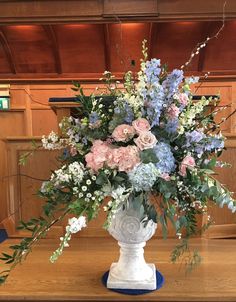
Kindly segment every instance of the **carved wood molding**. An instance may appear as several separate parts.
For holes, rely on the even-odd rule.
[[[15,74],[17,73],[16,68],[16,66],[12,52],[10,47],[6,36],[3,29],[0,28],[0,43],[1,43],[4,50],[7,61],[9,65],[10,69],[13,74]]]
[[[117,22],[118,17],[120,20],[151,21],[165,21],[169,20],[173,21],[180,20],[221,20],[224,1],[220,0],[207,0],[190,1],[188,0],[176,1],[162,0],[164,1],[150,0],[86,0],[82,0],[78,1],[72,0],[63,1],[47,0],[30,1],[24,0],[10,0],[6,1],[0,1],[1,5],[1,13],[0,20],[1,24],[37,24],[42,23],[46,24],[53,23],[89,22],[92,23]],[[225,12],[226,19],[235,19],[236,15],[236,2],[233,0],[228,0]]]

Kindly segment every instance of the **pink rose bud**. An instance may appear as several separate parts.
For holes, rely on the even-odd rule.
[[[195,161],[193,157],[189,155],[187,155],[183,160],[181,164],[180,165],[179,174],[182,176],[186,176],[186,168],[189,168],[190,169],[195,167]]]

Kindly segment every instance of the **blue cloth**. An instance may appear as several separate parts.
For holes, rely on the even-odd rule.
[[[0,229],[0,243],[7,239],[8,238],[7,233],[4,229]]]
[[[139,295],[146,294],[159,289],[163,286],[164,282],[164,278],[162,274],[158,271],[156,269],[156,288],[155,290],[151,290],[133,289],[108,289],[122,294],[131,295]],[[108,280],[109,271],[106,271],[102,277],[102,282],[105,287],[107,287],[107,278]]]

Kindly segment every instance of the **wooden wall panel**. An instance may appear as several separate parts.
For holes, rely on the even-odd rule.
[[[25,85],[21,86],[23,85],[12,85],[10,91],[11,100],[10,101],[11,108],[25,108],[26,100],[26,93],[25,89],[26,89]]]
[[[56,156],[56,152],[50,152],[46,150],[36,150],[33,156],[29,158],[27,163],[24,167],[19,165],[19,161],[20,155],[31,150],[32,150],[32,139],[39,143],[39,138],[35,137],[30,138],[18,138],[6,140],[7,158],[7,169],[9,176],[7,179],[7,213],[10,218],[12,223],[11,228],[11,236],[15,236],[20,237],[25,234],[16,230],[16,227],[20,219],[26,220],[33,216],[38,218],[42,213],[41,208],[43,201],[36,194],[38,190],[41,186],[42,180],[46,180],[50,177],[51,171],[57,167]],[[61,235],[63,230],[62,226],[55,226],[50,236],[53,236],[59,232]],[[4,225],[8,226],[10,221],[6,219]]]
[[[1,226],[1,221],[6,217],[7,213],[7,203],[6,182],[8,174],[6,168],[6,152],[5,145],[1,138],[3,138],[7,136],[19,135],[23,135],[25,134],[24,123],[24,111],[5,111],[7,112],[0,111],[0,193],[1,191],[0,198],[0,205],[1,209],[0,214],[0,224]]]
[[[32,124],[33,130],[33,135],[36,136],[48,135],[51,131],[57,132],[58,128],[57,119],[56,114],[50,109],[43,110],[41,109],[34,109],[36,110],[32,110],[32,120],[33,126]]]
[[[5,111],[0,111],[0,138],[3,138],[7,136],[18,136],[23,135],[25,134],[24,119],[24,112],[22,111],[14,111],[8,112],[10,111],[3,112]]]
[[[6,151],[5,144],[1,139],[0,141],[0,193],[0,226],[1,228],[1,223],[7,216],[7,206],[8,202],[7,191],[6,189],[8,184],[7,179],[7,174],[8,176],[6,162],[7,162],[6,157]]]
[[[235,143],[235,147],[228,147],[227,149],[220,158],[221,160],[229,163],[232,165],[231,168],[220,168],[216,169],[217,174],[218,172],[217,179],[221,181],[220,182],[224,184],[229,188],[231,192],[235,192],[234,194],[234,198],[236,198],[236,181],[235,183],[236,175],[236,145]],[[230,222],[235,223],[236,223],[236,213],[232,214],[232,213],[227,207],[223,207],[225,208],[219,210],[219,208],[217,207],[213,207],[209,208],[209,214],[214,218],[215,224],[226,224]]]
[[[70,95],[70,90],[71,92],[73,91],[69,88],[73,86],[69,84],[53,85],[37,84],[39,85],[30,85],[29,89],[31,97],[31,107],[34,108],[44,107],[45,109],[45,105],[48,109],[48,102],[49,98],[54,97],[61,97],[72,96],[73,94],[72,92]]]
[[[24,176],[19,176],[19,185],[18,189],[20,209],[20,219],[27,220],[34,216],[34,217],[38,217],[42,214],[41,207],[43,205],[44,201],[37,196],[37,192],[40,188],[43,180],[48,180],[51,174],[51,170],[58,168],[58,163],[56,159],[56,153],[44,150],[37,150],[32,157],[29,158],[25,166],[19,166],[19,174]],[[26,152],[25,150],[20,150],[17,154],[18,157]],[[29,143],[28,150],[30,146],[30,140]],[[14,144],[12,147],[15,148]],[[16,148],[19,149],[19,147]]]
[[[215,121],[220,122],[222,118],[223,118],[229,115],[232,111],[232,83],[205,83],[199,87],[197,91],[197,94],[202,95],[219,95],[220,97],[220,106],[229,106],[225,109],[217,114]],[[226,121],[226,122],[222,124],[221,129],[223,131],[227,132],[231,132],[231,127],[232,119],[230,119]]]

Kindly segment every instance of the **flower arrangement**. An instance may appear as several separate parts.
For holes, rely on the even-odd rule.
[[[12,255],[3,253],[1,259],[11,267],[0,274],[0,280],[3,284],[10,272],[29,252],[33,244],[43,237],[54,224],[69,215],[74,217],[68,220],[65,236],[61,238],[59,248],[51,255],[50,262],[55,262],[67,246],[72,234],[82,230],[89,221],[97,216],[101,207],[108,213],[104,226],[108,227],[112,218],[131,195],[142,211],[142,220],[144,224],[151,220],[161,224],[165,237],[167,233],[167,220],[174,226],[178,238],[183,240],[172,250],[171,259],[175,262],[185,251],[190,252],[187,239],[206,229],[211,221],[207,220],[200,231],[197,225],[197,216],[207,214],[207,205],[209,200],[220,206],[227,205],[232,212],[236,212],[236,203],[229,191],[213,177],[213,167],[228,165],[216,159],[224,148],[224,138],[214,118],[219,110],[216,106],[220,100],[202,97],[198,102],[193,100],[190,84],[199,81],[195,77],[184,78],[183,71],[175,69],[169,74],[165,65],[161,65],[160,60],[155,59],[147,60],[147,48],[144,40],[142,49],[144,58],[141,62],[141,68],[136,79],[130,71],[125,74],[122,89],[109,71],[103,74],[107,90],[98,97],[93,94],[86,98],[78,82],[73,89],[78,93],[78,117],[64,117],[60,124],[61,136],[54,133],[42,138],[42,147],[49,150],[62,149],[62,154],[60,158],[61,168],[53,172],[50,179],[43,183],[38,193],[45,201],[42,216],[26,222],[20,222],[19,228],[27,230],[32,233],[31,237],[23,239],[19,244],[10,247],[13,251]],[[187,264],[191,266],[200,262],[200,256],[193,251]]]

